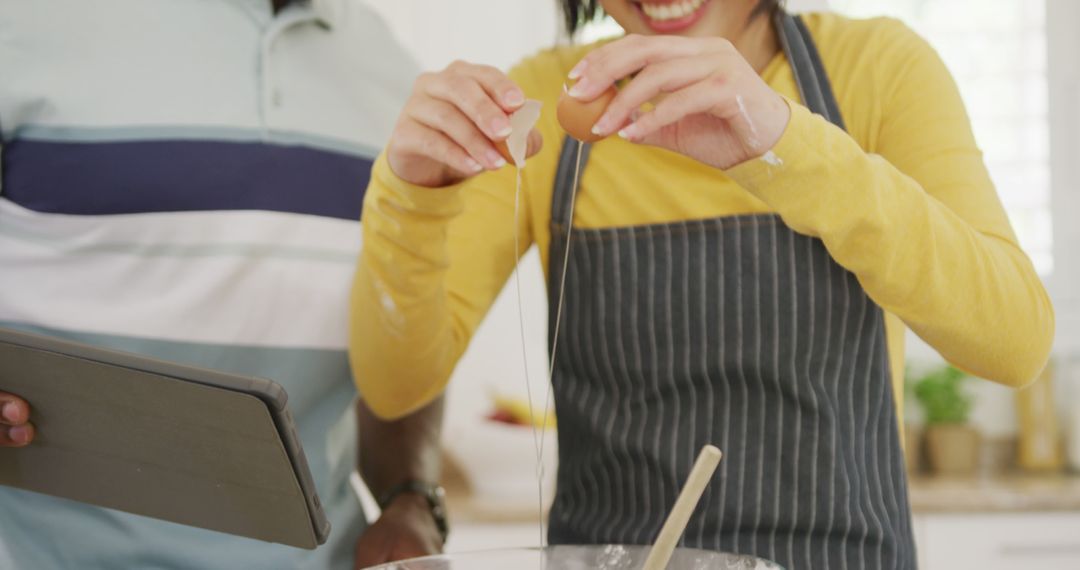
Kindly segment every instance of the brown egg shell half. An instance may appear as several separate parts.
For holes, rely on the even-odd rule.
[[[561,95],[557,107],[557,119],[559,123],[568,134],[578,140],[588,143],[596,142],[606,137],[597,135],[592,132],[592,128],[601,117],[618,93],[617,89],[613,86],[592,101],[584,102],[570,96],[565,92]]]

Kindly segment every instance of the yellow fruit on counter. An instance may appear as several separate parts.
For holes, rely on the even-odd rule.
[[[534,410],[536,418],[530,412],[528,400],[517,398],[512,398],[501,396],[493,396],[494,406],[496,411],[494,415],[499,416],[504,414],[513,419],[513,423],[520,425],[540,428],[544,429],[545,425],[540,416],[544,413],[542,408]],[[546,425],[553,430],[556,426],[556,420],[554,412],[549,408]]]

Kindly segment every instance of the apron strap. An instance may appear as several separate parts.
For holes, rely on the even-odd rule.
[[[802,18],[781,10],[776,12],[775,23],[781,46],[792,68],[802,101],[811,111],[822,116],[840,128],[846,130],[842,116],[818,50],[809,30]]]
[[[577,140],[568,135],[564,140],[555,176],[551,210],[551,222],[553,226],[563,228],[572,223],[570,217],[572,209],[570,207],[574,194],[572,186],[574,180],[578,149],[581,148],[581,171],[587,163],[592,145]],[[580,178],[577,183],[580,185]]]

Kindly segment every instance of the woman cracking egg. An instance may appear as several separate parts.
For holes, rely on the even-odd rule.
[[[359,387],[373,410],[387,417],[401,416],[439,395],[476,328],[527,247],[538,245],[548,278],[553,330],[558,299],[564,299],[552,377],[560,437],[558,489],[548,524],[551,543],[648,543],[654,539],[700,447],[715,443],[726,456],[685,533],[684,545],[753,554],[792,568],[907,569],[916,568],[900,437],[905,330],[910,328],[960,369],[1013,387],[1034,380],[1047,358],[1053,334],[1053,308],[1027,256],[1021,251],[987,174],[956,86],[933,48],[901,23],[890,19],[855,20],[825,13],[792,17],[774,0],[562,0],[561,5],[570,32],[602,11],[621,24],[626,36],[592,45],[557,47],[530,57],[508,73],[464,61],[420,78],[372,178],[363,219],[365,245],[354,289],[352,356]],[[494,147],[510,134],[509,116],[529,97],[544,102],[544,112],[530,140],[521,218],[514,220],[514,174]],[[576,189],[575,163],[580,150],[582,170]]]

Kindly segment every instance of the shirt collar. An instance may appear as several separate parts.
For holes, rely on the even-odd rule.
[[[279,15],[298,10],[301,13],[313,14],[316,20],[321,24],[328,28],[333,28],[340,13],[341,9],[337,0],[290,0]],[[262,2],[269,3],[269,0],[249,0],[257,3]]]
[[[341,9],[338,0],[303,0],[312,6],[316,15],[320,21],[328,27],[333,29]]]

